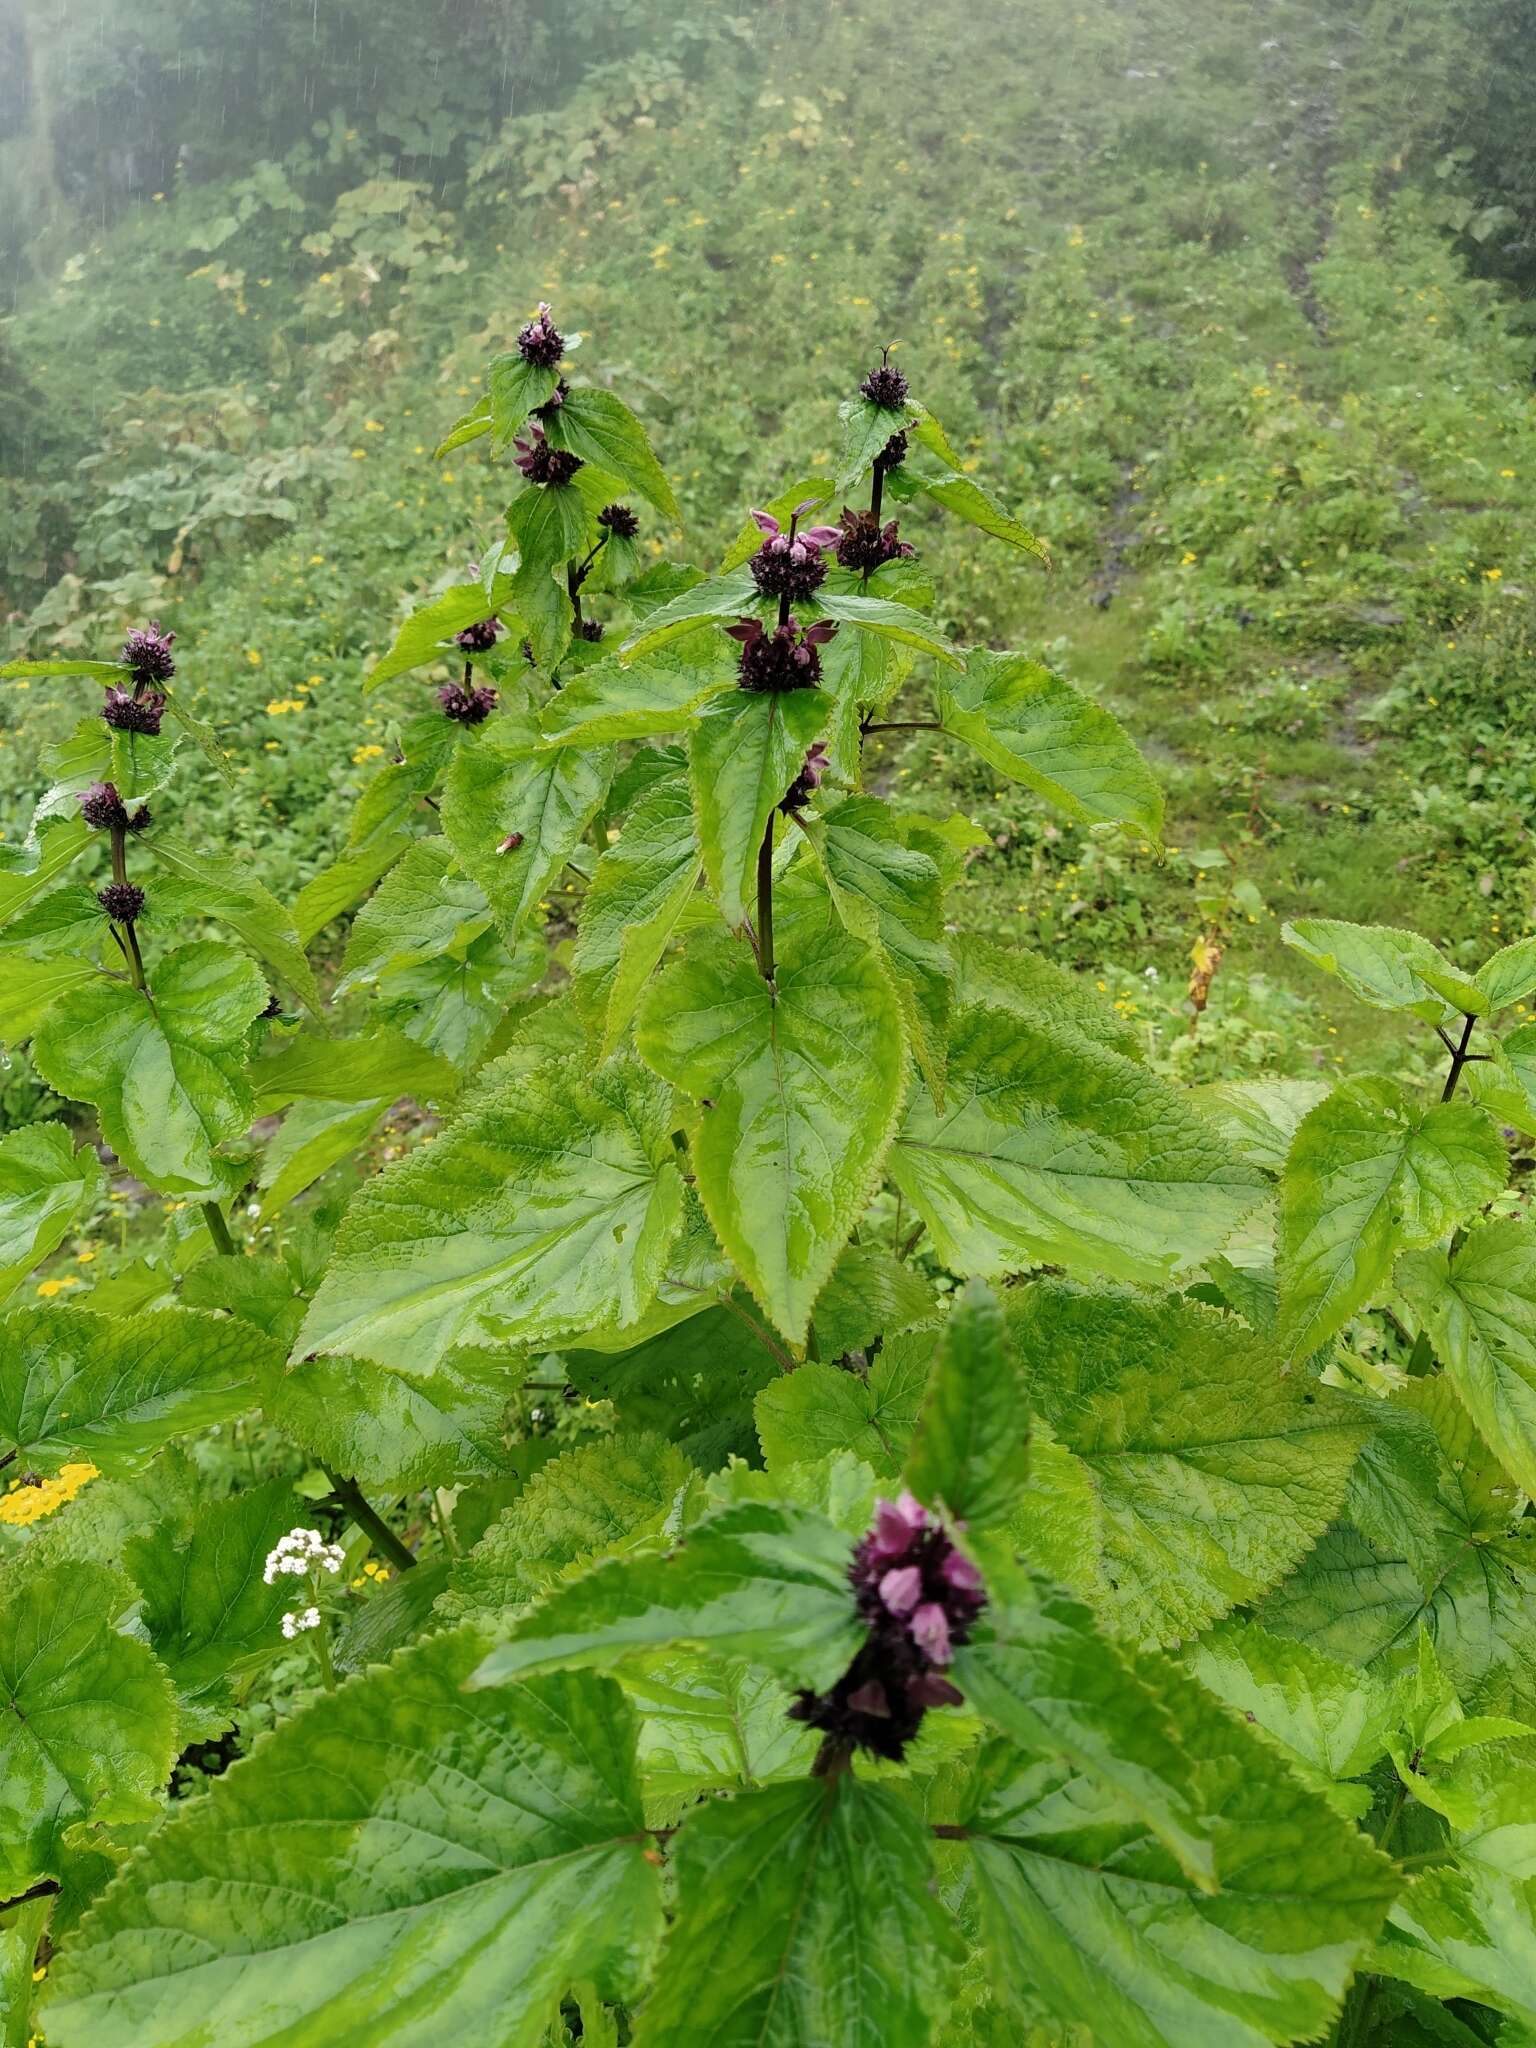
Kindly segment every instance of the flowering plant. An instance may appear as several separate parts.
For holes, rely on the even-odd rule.
[[[1038,561],[1045,549],[965,468],[888,353],[843,407],[840,463],[755,507],[712,571],[641,559],[679,512],[642,422],[610,389],[563,375],[573,343],[541,305],[443,445],[515,450],[505,538],[406,621],[364,684],[413,692],[334,863],[284,906],[244,861],[179,835],[173,774],[182,744],[225,755],[180,702],[172,637],[148,626],[113,661],[12,664],[105,691],[60,749],[26,844],[0,850],[6,1018],[56,1092],[91,1111],[113,1162],[175,1205],[169,1253],[92,1306],[13,1306],[0,1322],[0,1466],[12,1474],[0,1608],[0,2000],[7,2041],[40,2023],[50,2048],[448,2039],[526,2048],[579,2038],[646,2048],[1099,2041],[1111,2048],[1489,2038],[1536,2021],[1528,1838],[1534,1827],[1536,1226],[1502,1213],[1508,1130],[1536,1135],[1535,1027],[1495,1028],[1536,985],[1536,941],[1463,974],[1415,935],[1314,919],[1289,934],[1306,958],[1450,1054],[1438,1102],[1387,1076],[1182,1092],[1147,1069],[1120,1019],[1061,964],[968,935],[955,905],[974,828],[877,795],[884,734],[939,731],[1080,824],[1158,839],[1158,785],[1109,713],[1031,654],[955,643],[916,549],[934,508]],[[102,1161],[60,1121],[0,1143],[0,1280],[13,1293],[100,1193]],[[306,1472],[317,1525],[295,1527],[288,1476],[216,1495],[176,1442],[257,1412]],[[408,1097],[432,1138],[357,1183],[339,1223],[314,1191]],[[167,1801],[175,1766],[275,1719],[203,1797]],[[550,1391],[588,1418],[577,1441],[531,1434]],[[309,952],[339,922],[346,933],[329,1001]],[[1372,1310],[1388,1309],[1398,1351],[1354,1342]]]

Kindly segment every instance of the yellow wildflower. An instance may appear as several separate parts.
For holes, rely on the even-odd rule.
[[[0,1521],[13,1526],[25,1526],[50,1514],[74,1499],[86,1484],[100,1474],[92,1463],[72,1462],[64,1465],[56,1477],[35,1482],[16,1479],[0,1500]]]
[[[361,746],[353,752],[352,759],[355,764],[360,764],[379,757],[383,755],[385,749],[380,745],[371,743]]]
[[[40,1283],[36,1290],[37,1295],[44,1299],[51,1299],[67,1289],[81,1284],[75,1275],[58,1278],[51,1278]]]

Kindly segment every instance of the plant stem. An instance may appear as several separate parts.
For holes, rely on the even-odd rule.
[[[322,1466],[331,1482],[336,1500],[345,1510],[353,1522],[369,1536],[377,1548],[399,1569],[413,1568],[418,1561],[402,1540],[368,1501],[355,1480],[335,1473],[329,1466]]]
[[[225,1256],[235,1255],[237,1249],[225,1218],[218,1204],[208,1200],[201,1205],[203,1217],[219,1254]]]
[[[329,1619],[323,1616],[319,1626],[314,1632],[314,1645],[323,1685],[328,1692],[336,1689],[336,1679],[329,1638]]]
[[[1443,1089],[1441,1101],[1448,1102],[1454,1094],[1464,1067],[1479,1057],[1468,1053],[1468,1048],[1476,1018],[1468,1014],[1464,1019],[1460,1042],[1453,1044],[1442,1030],[1440,1035],[1451,1051],[1451,1063]]]
[[[885,465],[882,454],[876,456],[872,468],[872,486],[869,516],[878,522],[882,508]]]
[[[772,864],[774,845],[774,821],[771,812],[757,858],[757,926],[758,962],[761,975],[772,990],[775,970],[772,887]]]

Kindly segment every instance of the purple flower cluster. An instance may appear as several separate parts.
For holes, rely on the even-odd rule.
[[[953,1545],[946,1529],[909,1493],[903,1493],[898,1502],[877,1501],[875,1525],[856,1547],[849,1573],[860,1615],[869,1623],[869,1635],[847,1670],[827,1694],[801,1690],[789,1710],[791,1717],[823,1730],[835,1742],[899,1762],[930,1707],[960,1704],[963,1696],[943,1674],[987,1601],[978,1571]]]
[[[908,392],[908,381],[899,369],[889,362],[889,350],[882,351],[882,362],[867,375],[860,385],[861,394],[872,403],[883,408],[894,410],[904,406]]]
[[[132,923],[142,915],[146,901],[144,891],[135,884],[115,881],[107,884],[97,892],[97,900],[110,919],[118,923]]]
[[[536,423],[530,427],[530,439],[515,438],[514,446],[519,452],[514,459],[517,467],[529,482],[536,484],[562,486],[568,484],[583,465],[582,459],[567,450],[553,447],[548,442],[541,426]]]
[[[93,829],[127,828],[129,820],[127,810],[115,785],[110,782],[99,782],[89,786],[78,798],[82,819]]]
[[[825,777],[828,765],[827,748],[822,742],[815,742],[807,753],[801,769],[778,807],[785,814],[797,813],[805,808]]]
[[[493,616],[476,622],[457,633],[454,637],[457,645],[467,653],[484,652],[494,645],[501,631],[500,623]]]
[[[639,519],[630,507],[622,503],[614,502],[603,507],[596,516],[596,525],[618,538],[634,541],[639,531]]]
[[[175,633],[161,633],[158,621],[151,621],[147,627],[130,632],[124,642],[120,659],[132,670],[135,683],[139,685],[167,681],[175,674],[175,663],[170,650],[176,638]]]
[[[823,581],[828,569],[821,550],[838,541],[840,529],[835,526],[815,526],[801,533],[796,530],[799,517],[817,501],[808,499],[795,508],[788,531],[781,530],[778,520],[766,512],[752,507],[751,516],[766,537],[763,545],[748,564],[757,587],[764,595],[802,601],[810,597]]]
[[[550,317],[550,305],[546,302],[540,302],[536,318],[525,325],[518,335],[517,344],[520,353],[527,362],[542,368],[553,368],[559,363],[564,351],[564,338],[555,327]]]
[[[107,724],[117,730],[157,736],[160,732],[167,699],[163,693],[147,688],[137,695],[115,685],[108,685],[101,714]]]
[[[496,690],[488,686],[467,687],[456,683],[442,686],[437,694],[444,713],[449,719],[467,726],[477,725],[486,720],[497,706],[498,698]]]
[[[842,567],[866,576],[890,560],[912,556],[914,551],[911,545],[898,539],[898,522],[891,520],[882,527],[874,513],[856,511],[845,507],[842,514],[840,535],[836,547],[837,560]]]
[[[833,638],[838,628],[834,621],[820,621],[802,631],[792,616],[769,632],[757,618],[744,618],[725,632],[742,644],[739,659],[739,687],[754,692],[780,692],[817,686],[821,678],[820,646]]]

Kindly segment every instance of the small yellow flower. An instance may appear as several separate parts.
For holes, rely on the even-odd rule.
[[[326,557],[321,553],[312,553],[309,559],[310,565],[321,565],[326,561]]]
[[[1074,226],[1069,231],[1066,238],[1068,247],[1079,248],[1084,247],[1086,238],[1081,228]]]
[[[94,1249],[86,1249],[76,1254],[77,1263],[87,1264],[93,1262],[98,1255]]]
[[[69,1288],[79,1285],[79,1280],[75,1275],[58,1278],[51,1278],[39,1283],[36,1289],[37,1295],[44,1299],[52,1299]]]
[[[260,667],[263,659],[261,653],[256,648],[249,648],[247,652],[247,659],[249,664],[254,667]]]
[[[384,431],[383,424],[373,419],[369,419],[364,421],[364,430],[373,433],[378,433]]]
[[[1499,582],[1502,578],[1502,569],[1496,567],[1488,569],[1484,573],[1485,579],[1491,582]]]
[[[360,448],[355,448],[349,452],[352,460],[363,461],[367,459],[366,451]]]
[[[1270,387],[1263,384],[1252,386],[1251,396],[1256,399],[1264,399],[1270,395]]]
[[[385,750],[380,744],[368,743],[355,750],[352,756],[353,763],[360,764],[381,757]]]
[[[1186,551],[1181,558],[1181,566],[1188,566],[1195,565],[1198,560],[1198,555],[1192,551]]]
[[[1501,477],[1507,479],[1511,479],[1515,477],[1517,473],[1513,468],[1503,468],[1500,472]]]

